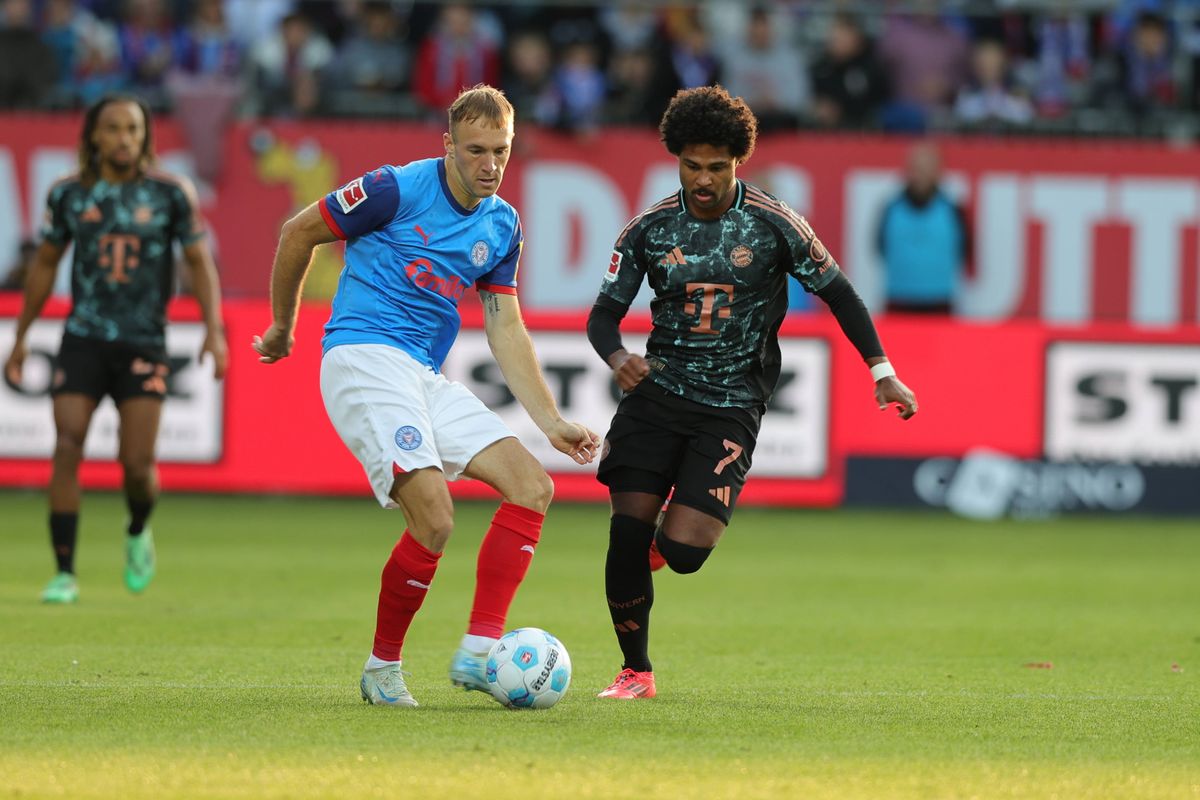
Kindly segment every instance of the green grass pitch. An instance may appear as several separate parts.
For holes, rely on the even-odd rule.
[[[251,498],[166,495],[155,515],[160,574],[145,596],[130,597],[121,585],[123,506],[119,496],[91,493],[85,499],[78,564],[83,597],[76,607],[43,607],[36,596],[52,571],[41,494],[0,493],[0,798],[58,797],[631,798],[1200,798],[1200,526],[1197,521],[1107,517],[976,524],[937,514],[742,510],[706,569],[691,576],[658,573],[652,646],[660,697],[624,704],[594,698],[620,666],[602,594],[607,511],[598,506],[555,506],[509,624],[544,626],[567,644],[576,670],[568,696],[549,712],[513,712],[447,684],[447,662],[466,623],[477,545],[494,506],[466,503],[427,602],[408,637],[405,667],[422,708],[409,712],[365,706],[358,698],[357,679],[371,640],[378,573],[403,522],[367,499]]]

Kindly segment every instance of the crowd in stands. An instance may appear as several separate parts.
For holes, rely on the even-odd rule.
[[[1200,0],[1114,0],[1105,4],[1065,2],[979,4],[982,13],[947,13],[934,1],[853,3],[830,0],[710,0],[690,3],[617,0],[600,3],[416,3],[409,0],[0,0],[0,108],[74,109],[113,89],[134,90],[163,110],[197,98],[223,98],[220,107],[245,116],[440,117],[460,87],[484,81],[505,88],[523,120],[583,133],[605,124],[654,125],[675,89],[719,82],[751,103],[766,130],[816,127],[915,132],[933,129],[1021,130],[1120,133],[1170,133],[1165,121],[1191,120],[1200,106],[1195,77],[1200,60]]]

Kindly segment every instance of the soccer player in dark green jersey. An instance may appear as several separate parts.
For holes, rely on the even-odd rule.
[[[41,595],[45,602],[72,603],[79,597],[73,562],[81,497],[78,471],[92,414],[106,394],[112,397],[119,414],[119,453],[128,508],[125,581],[131,592],[142,592],[155,574],[155,550],[147,522],[158,493],[155,447],[169,371],[165,342],[166,309],[174,282],[173,242],[180,243],[207,329],[200,356],[211,355],[216,379],[224,376],[228,354],[221,320],[219,283],[192,185],[184,178],[155,170],[151,121],[146,105],[134,97],[113,95],[97,101],[85,114],[79,149],[79,172],[56,183],[49,192],[42,240],[26,280],[23,309],[17,325],[15,342],[5,365],[5,378],[19,384],[28,350],[25,336],[52,291],[61,258],[69,243],[74,242],[71,278],[72,300],[52,383],[53,411],[57,434],[49,492],[51,540],[59,570]]]
[[[600,697],[634,699],[655,697],[656,687],[648,650],[649,615],[653,601],[652,561],[684,574],[698,571],[724,532],[749,469],[762,414],[780,376],[780,353],[777,334],[787,309],[787,282],[790,275],[829,305],[844,332],[863,357],[875,381],[875,399],[882,410],[894,404],[903,420],[917,412],[915,395],[895,376],[862,300],[804,218],[766,192],[735,177],[754,149],[758,123],[747,105],[718,86],[679,91],[664,114],[659,130],[667,150],[678,158],[681,190],[647,209],[620,233],[588,324],[588,337],[624,392],[606,439],[597,478],[609,488],[612,514],[605,574],[607,601],[624,661],[621,672]],[[654,291],[651,332],[644,357],[625,350],[618,326],[645,279]]]

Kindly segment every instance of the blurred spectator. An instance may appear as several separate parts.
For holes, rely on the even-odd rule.
[[[51,90],[57,78],[55,54],[34,26],[32,0],[4,0],[0,7],[0,108],[32,108],[40,106]]]
[[[120,44],[115,26],[102,20],[75,0],[47,0],[44,35],[61,67],[70,71],[56,90],[56,105],[90,104],[106,93],[123,89],[126,84],[120,59]]]
[[[1036,22],[1037,53],[1031,83],[1033,87],[1033,100],[1039,115],[1049,117],[1057,116],[1066,112],[1083,92],[1081,85],[1086,79],[1091,67],[1087,21],[1082,15],[1048,15]]]
[[[874,45],[867,37],[858,19],[848,14],[838,14],[833,19],[824,51],[811,68],[815,98],[814,113],[819,123],[831,127],[865,128],[876,126],[879,110],[888,97],[888,80],[876,56]]]
[[[723,52],[723,85],[733,96],[742,97],[755,113],[761,132],[796,127],[802,113],[812,103],[809,76],[801,50],[777,38],[773,32],[771,15],[765,7],[757,6],[751,12],[743,40],[735,42]]]
[[[453,3],[443,7],[434,29],[422,42],[413,73],[413,88],[417,98],[431,114],[442,115],[462,89],[480,83],[495,85],[499,83],[500,61],[498,51],[491,39],[481,28],[472,7],[462,3]]]
[[[530,30],[516,33],[508,42],[502,86],[508,99],[513,106],[518,122],[532,122],[548,126],[555,125],[559,117],[559,100],[553,81],[553,57],[548,39],[538,31]]]
[[[712,47],[710,38],[699,17],[692,8],[688,13],[677,14],[670,18],[667,34],[670,41],[670,61],[676,77],[677,88],[693,88],[716,84],[720,78],[720,62]]]
[[[232,32],[237,39],[243,52],[248,52],[260,42],[269,38],[275,34],[283,18],[293,10],[293,0],[222,0],[224,15]]]
[[[603,8],[597,17],[615,52],[620,53],[636,50],[647,50],[658,45],[659,29],[659,17],[652,6],[639,0],[621,0]]]
[[[174,117],[184,130],[198,177],[211,183],[219,177],[223,160],[224,129],[232,120],[235,107],[242,94],[240,81],[241,49],[225,21],[222,0],[197,0],[192,21],[179,37],[178,67],[167,76],[166,87],[174,107]]]
[[[262,114],[307,115],[317,110],[320,100],[319,86],[322,72],[332,61],[334,54],[332,46],[326,38],[313,30],[309,20],[301,14],[294,12],[283,17],[276,33],[258,44],[251,56],[253,78]]]
[[[669,101],[676,88],[675,80],[670,67],[648,49],[637,49],[616,51],[610,61],[608,76],[609,94],[604,113],[605,120],[609,123],[657,127]]]
[[[387,95],[396,93],[407,85],[411,58],[402,31],[402,22],[390,3],[383,0],[373,0],[362,5],[356,30],[341,47],[336,58],[336,67],[332,72],[339,84],[339,91],[349,91],[361,94]]]
[[[192,20],[180,38],[179,67],[193,75],[227,78],[236,77],[240,69],[241,49],[226,21],[222,0],[197,0]]]
[[[16,262],[6,271],[0,284],[0,291],[19,291],[23,290],[26,276],[39,246],[36,242],[27,238],[20,242],[16,256]]]
[[[908,157],[904,187],[884,208],[877,232],[877,245],[886,270],[887,306],[888,311],[907,313],[949,313],[951,309],[969,253],[969,229],[962,209],[940,187],[940,156],[933,143],[921,142],[913,147]]]
[[[574,132],[589,132],[598,127],[607,89],[605,75],[600,66],[600,54],[597,45],[591,41],[582,39],[567,44],[554,74],[554,83],[561,110],[558,122],[561,128]]]
[[[1171,36],[1166,20],[1155,12],[1146,11],[1139,15],[1129,36],[1120,59],[1125,108],[1139,116],[1155,110],[1173,108],[1178,98],[1173,71],[1173,49]]]
[[[941,110],[948,110],[967,76],[968,41],[961,29],[951,25],[934,10],[922,10],[911,15],[890,17],[880,42],[881,58],[892,76],[893,101],[884,111],[883,122],[885,129],[901,131],[919,131],[924,129],[931,114]]]
[[[124,21],[120,26],[121,59],[126,75],[135,89],[153,106],[162,106],[165,101],[162,92],[166,74],[176,63],[181,47],[180,37],[172,25],[164,0],[126,0]]]
[[[1005,125],[1024,125],[1029,123],[1034,115],[1032,105],[1026,97],[1015,90],[1008,70],[1007,55],[999,41],[985,40],[975,44],[972,55],[972,77],[968,84],[960,91],[955,104],[955,116],[959,121],[974,126]]]

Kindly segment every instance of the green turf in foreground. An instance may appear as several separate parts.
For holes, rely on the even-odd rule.
[[[89,495],[82,517],[79,606],[43,607],[35,599],[52,572],[41,495],[8,493],[0,502],[0,797],[238,797],[923,798],[1200,798],[1200,529],[1195,520],[1085,519],[980,525],[940,515],[741,511],[719,552],[699,575],[659,577],[652,649],[661,695],[657,700],[623,705],[593,698],[620,666],[601,593],[607,519],[599,507],[557,505],[510,622],[548,628],[568,644],[576,670],[569,695],[548,712],[508,712],[476,693],[453,691],[444,674],[469,608],[475,549],[493,507],[467,504],[427,602],[410,635],[405,664],[422,707],[413,712],[362,706],[356,680],[370,643],[378,572],[402,522],[367,501],[167,496],[155,517],[160,573],[145,595],[133,598],[121,585],[123,508],[118,496]],[[1050,670],[1022,666],[1051,661]]]

